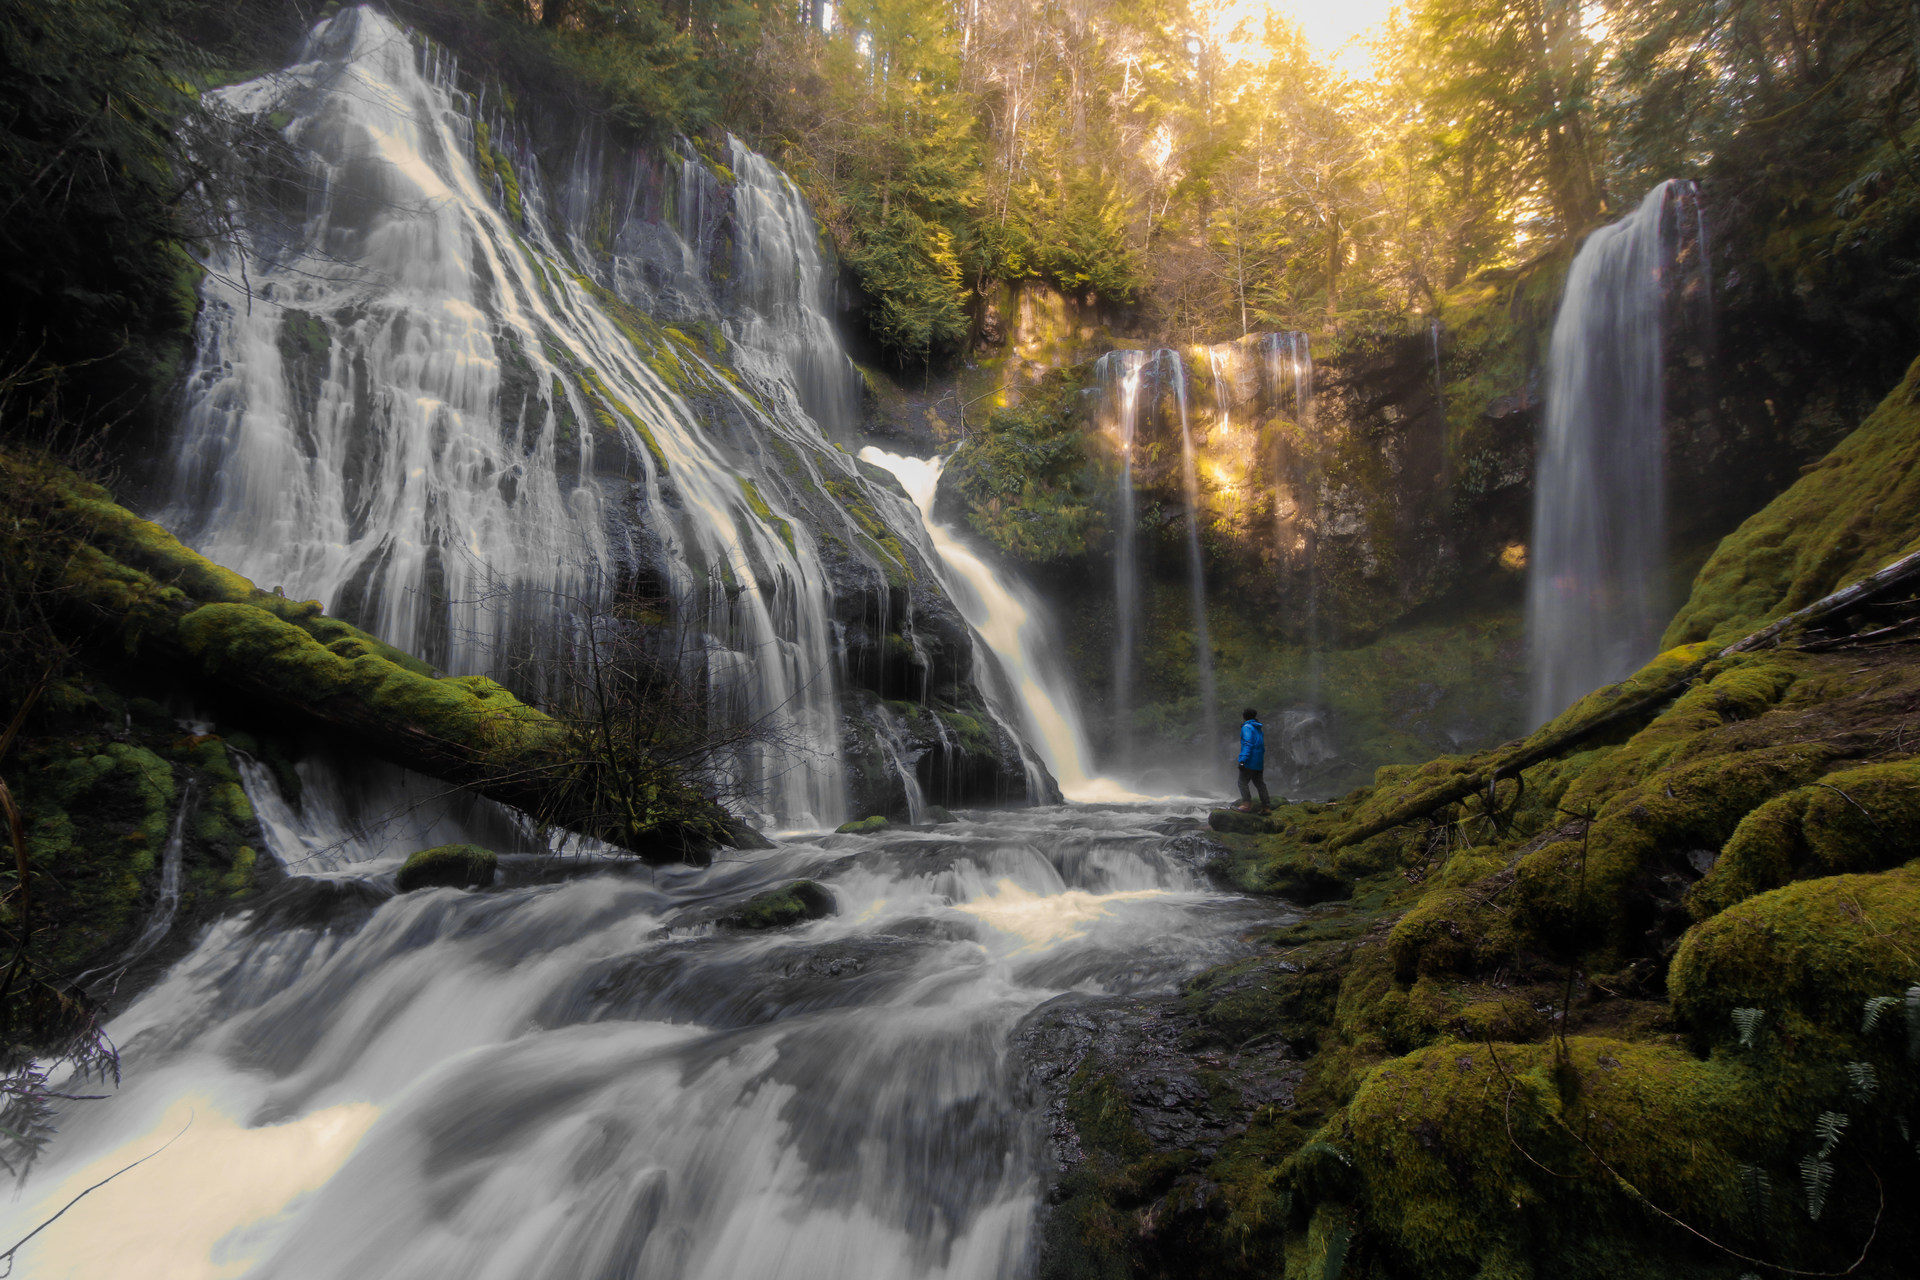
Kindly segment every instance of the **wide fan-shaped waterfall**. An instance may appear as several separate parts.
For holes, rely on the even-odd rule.
[[[456,673],[483,671],[539,691],[545,659],[568,650],[571,622],[625,583],[661,597],[676,620],[687,677],[705,682],[712,707],[756,729],[731,763],[733,789],[786,826],[831,825],[843,816],[836,640],[821,545],[789,496],[797,491],[847,524],[867,485],[852,460],[827,447],[811,414],[845,411],[854,374],[823,315],[824,274],[805,202],[766,161],[733,143],[729,297],[716,304],[702,274],[724,203],[710,168],[688,154],[668,187],[672,219],[628,219],[635,191],[609,189],[594,147],[582,146],[560,199],[551,201],[509,118],[483,119],[446,57],[371,11],[352,8],[319,25],[296,67],[219,92],[235,118],[282,120],[286,172],[261,181],[309,188],[305,210],[286,216],[286,199],[234,199],[239,241],[211,262],[167,522],[212,558],[268,586],[320,599],[327,608]],[[617,232],[596,281],[582,227],[607,203]],[[649,302],[663,317],[721,315],[702,343],[622,300]],[[902,569],[857,532],[849,538],[877,581]],[[725,347],[732,367],[723,369],[705,353]]]
[[[1545,417],[1537,469],[1527,613],[1531,667],[1531,723],[1544,723],[1594,688],[1623,678],[1654,654],[1665,617],[1666,510],[1663,405],[1667,279],[1683,243],[1690,240],[1704,276],[1706,243],[1697,194],[1691,181],[1669,180],[1652,189],[1631,216],[1590,234],[1572,263],[1549,346]]]
[[[1031,1272],[1044,1157],[1011,1037],[1024,1016],[1066,992],[1171,993],[1204,966],[1243,955],[1266,910],[1208,889],[1167,808],[969,812],[941,827],[871,836],[803,834],[709,868],[643,868],[586,847],[555,857],[496,805],[454,798],[392,768],[311,752],[287,773],[234,748],[240,779],[282,883],[213,926],[110,1026],[125,1080],[106,1100],[76,1102],[0,1226],[17,1238],[52,1217],[17,1256],[33,1277],[701,1278],[1004,1277]],[[295,67],[219,92],[236,125],[271,128],[273,172],[230,200],[239,240],[211,263],[166,520],[217,561],[347,616],[457,672],[489,671],[541,693],[610,592],[644,589],[686,636],[685,669],[717,704],[780,727],[735,761],[754,804],[795,827],[840,816],[843,659],[855,631],[932,646],[941,617],[899,618],[900,600],[952,611],[926,577],[952,570],[905,499],[821,437],[851,374],[820,305],[824,275],[804,201],[764,160],[733,144],[728,189],[693,155],[622,168],[591,133],[554,191],[512,121],[463,94],[451,59],[370,10],[347,8],[317,27]],[[979,683],[1041,746],[1028,796],[1048,794],[1047,764],[1077,791],[1097,792],[1077,725],[1015,592],[982,567],[953,581],[1009,679]],[[503,850],[496,884],[395,894],[393,869],[413,849],[469,839]],[[801,876],[822,884],[837,913],[771,934],[741,927],[745,902]],[[915,819],[931,809],[889,724],[881,732]],[[170,869],[153,920],[162,933],[174,914]],[[882,616],[834,614],[849,597]],[[725,288],[705,263],[728,253]]]

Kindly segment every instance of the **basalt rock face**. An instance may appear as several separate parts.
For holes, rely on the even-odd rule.
[[[236,294],[239,262],[210,263],[181,423],[165,446],[149,501],[163,523],[218,563],[297,595],[454,675],[491,676],[534,703],[563,694],[581,629],[609,616],[749,740],[724,767],[749,806],[782,820],[836,822],[847,805],[841,729],[874,695],[992,719],[974,679],[973,639],[941,590],[917,516],[891,480],[843,451],[863,411],[863,385],[831,323],[832,275],[811,212],[791,182],[740,142],[646,144],[613,135],[556,92],[509,93],[461,71],[457,56],[366,8],[347,8],[322,18],[287,71],[209,93],[210,110],[225,127],[258,139],[259,171],[240,174],[231,193],[251,286]],[[971,804],[1020,794],[1026,773],[1017,744],[1004,733],[938,787]],[[288,190],[313,196],[304,222],[282,207]]]

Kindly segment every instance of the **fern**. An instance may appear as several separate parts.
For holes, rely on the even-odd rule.
[[[1877,1078],[1873,1065],[1860,1061],[1845,1063],[1845,1069],[1853,1093],[1856,1099],[1863,1102],[1870,1100],[1877,1090]]]
[[[1901,998],[1892,996],[1878,996],[1869,998],[1864,1004],[1862,1029],[1862,1034],[1871,1034],[1879,1025],[1886,1014],[1902,1004]]]
[[[1807,1197],[1807,1206],[1810,1218],[1817,1221],[1821,1215],[1833,1173],[1833,1166],[1825,1160],[1810,1155],[1802,1159],[1800,1166]]]
[[[1742,1184],[1747,1197],[1751,1214],[1757,1220],[1765,1218],[1771,1202],[1771,1190],[1770,1181],[1764,1169],[1757,1165],[1741,1164],[1740,1169]]]
[[[1823,1111],[1816,1122],[1815,1139],[1820,1145],[1817,1154],[1822,1160],[1829,1155],[1837,1144],[1850,1119],[1847,1114],[1833,1111]]]
[[[1766,1010],[1759,1008],[1737,1008],[1732,1011],[1731,1016],[1739,1035],[1739,1042],[1742,1048],[1751,1048],[1764,1021]],[[1913,999],[1914,993],[1909,992],[1909,1019],[1911,1024],[1918,1015],[1915,1010],[1920,1008]]]

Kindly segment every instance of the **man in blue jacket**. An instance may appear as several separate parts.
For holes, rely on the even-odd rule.
[[[1236,808],[1242,812],[1254,812],[1249,783],[1258,788],[1261,803],[1258,812],[1264,813],[1271,809],[1271,801],[1264,779],[1264,730],[1255,709],[1247,708],[1243,713],[1238,761],[1241,802]]]

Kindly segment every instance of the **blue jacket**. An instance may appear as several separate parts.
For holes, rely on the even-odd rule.
[[[1263,725],[1257,720],[1243,721],[1240,737],[1241,744],[1238,760],[1240,766],[1256,771],[1261,771],[1264,767],[1264,734]]]

